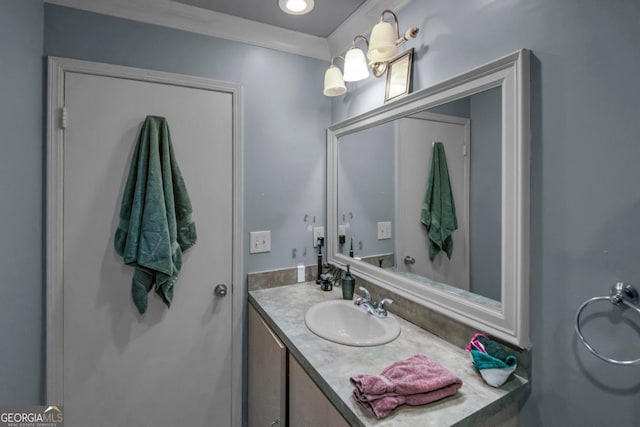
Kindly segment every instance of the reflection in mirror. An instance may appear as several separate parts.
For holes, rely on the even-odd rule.
[[[376,266],[406,275],[423,283],[453,292],[465,290],[487,299],[486,304],[494,305],[501,301],[500,260],[501,256],[501,193],[501,87],[497,87],[340,137],[338,141],[338,224],[344,227],[346,240],[338,249],[343,254],[350,253],[352,240],[354,256]],[[451,192],[454,203],[457,228],[453,233],[451,259],[442,251],[431,261],[429,254],[429,237],[426,226],[421,222],[421,213],[429,183],[429,173],[432,166],[432,154],[435,142],[443,142]],[[390,226],[390,233],[384,233],[385,222]]]
[[[522,347],[529,346],[528,322],[529,102],[529,51],[522,50],[329,127],[327,131],[327,260],[338,265],[351,264],[352,273],[368,282],[434,311]],[[438,225],[449,225],[447,232],[438,234]]]

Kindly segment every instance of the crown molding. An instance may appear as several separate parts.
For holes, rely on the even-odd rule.
[[[217,12],[207,10],[168,0],[45,0],[46,3],[58,5],[177,29],[249,44],[314,58],[328,60],[329,54],[327,39]]]
[[[388,9],[396,11],[400,9],[410,2],[410,0],[369,0],[364,3],[337,28],[331,33],[327,39],[330,55],[332,56],[345,51],[350,47],[354,36],[360,34],[367,35],[378,21],[383,10]]]
[[[331,56],[347,50],[355,34],[368,34],[373,25],[378,21],[381,12],[385,9],[397,10],[405,6],[411,0],[367,0],[335,30],[326,38],[319,37],[217,12],[204,9],[168,0],[45,0],[46,3],[167,27],[248,44],[328,61]]]

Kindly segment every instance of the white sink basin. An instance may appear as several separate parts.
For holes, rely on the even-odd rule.
[[[353,301],[343,300],[331,300],[316,304],[307,310],[305,317],[305,322],[308,328],[315,334],[330,341],[351,346],[373,346],[387,343],[397,338],[401,332],[398,320],[390,315],[384,318],[378,318],[366,312],[362,307],[354,305]]]

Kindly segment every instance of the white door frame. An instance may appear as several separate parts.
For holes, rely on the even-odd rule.
[[[243,202],[241,88],[239,84],[177,74],[64,58],[48,57],[47,143],[46,174],[47,185],[46,244],[46,358],[45,399],[46,404],[63,404],[63,351],[63,217],[64,127],[66,123],[66,113],[64,109],[64,89],[65,73],[70,72],[134,80],[222,92],[232,95],[233,194],[232,269],[231,297],[232,301],[231,337],[232,353],[231,425],[242,425],[242,338],[244,334],[243,297],[246,291],[242,275],[243,267],[242,262]]]

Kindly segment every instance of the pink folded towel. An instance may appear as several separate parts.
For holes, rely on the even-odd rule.
[[[363,374],[355,375],[350,378],[351,382],[355,387],[354,396],[359,402],[372,411],[377,419],[385,418],[398,406],[403,404],[414,405],[421,405],[433,402],[455,394],[462,385],[462,381],[446,369],[432,360],[421,354],[417,354],[406,359],[392,364],[383,370],[380,375],[369,375]]]

